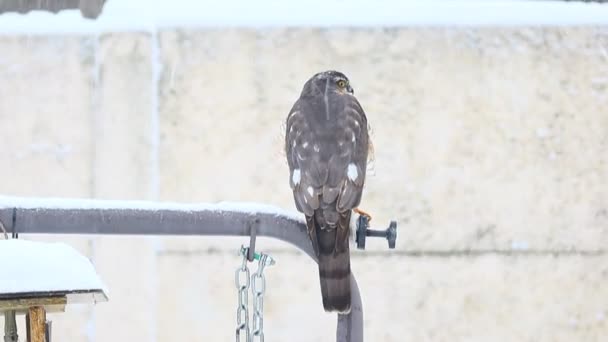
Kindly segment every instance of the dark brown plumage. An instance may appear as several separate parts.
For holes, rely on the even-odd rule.
[[[285,149],[290,172],[290,183],[297,209],[305,215],[310,238],[319,262],[319,274],[324,310],[345,313],[350,312],[350,265],[349,242],[351,211],[359,205],[365,180],[369,145],[367,118],[360,104],[354,96],[353,91],[346,76],[338,71],[326,71],[315,75],[305,83],[299,99],[295,103],[288,116],[286,124]]]

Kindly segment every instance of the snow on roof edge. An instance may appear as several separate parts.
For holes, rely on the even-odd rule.
[[[8,262],[3,262],[0,268],[0,293],[7,294],[66,291],[79,291],[102,290],[108,298],[109,290],[95,270],[90,260],[78,252],[70,245],[60,242],[44,242],[21,239],[12,239],[8,240],[0,240],[0,259]]]
[[[193,28],[242,27],[246,28],[283,27],[384,27],[417,26],[522,26],[608,25],[608,4],[558,1],[519,1],[515,0],[491,1],[468,0],[464,1],[394,1],[386,0],[382,2],[359,0],[351,0],[346,7],[343,1],[331,0],[315,0],[304,2],[290,2],[271,0],[262,0],[254,2],[241,0],[225,0],[221,2],[191,1],[185,0],[150,5],[133,0],[123,2],[108,2],[98,20],[84,19],[78,10],[66,10],[55,14],[33,10],[27,14],[8,13],[0,15],[0,34],[85,34],[120,31],[154,31],[165,28]]]

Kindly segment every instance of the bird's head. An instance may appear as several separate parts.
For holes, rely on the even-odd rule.
[[[311,77],[304,86],[302,94],[309,94],[322,93],[331,91],[346,94],[355,94],[348,78],[343,73],[332,70],[320,72]]]

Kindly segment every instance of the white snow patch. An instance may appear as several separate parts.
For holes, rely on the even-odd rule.
[[[313,148],[315,152],[319,152],[320,150],[320,148],[318,144],[314,144]]]
[[[314,190],[310,185],[307,189],[307,190],[311,197],[314,195]]]
[[[72,247],[63,243],[51,243],[30,241],[21,239],[12,239],[10,240],[0,240],[0,260],[4,260],[0,269],[0,293],[7,294],[35,292],[62,291],[99,290],[108,293],[107,289],[97,274],[91,262]]]
[[[110,200],[65,198],[30,198],[7,196],[0,195],[0,209],[12,208],[33,209],[110,209],[133,210],[148,210],[157,211],[161,210],[182,211],[190,212],[195,211],[210,211],[221,212],[230,211],[246,213],[251,215],[260,214],[268,214],[278,216],[282,216],[291,219],[302,221],[301,215],[294,211],[290,211],[270,205],[253,202],[229,202],[207,203],[185,203],[150,201],[132,201]]]
[[[302,148],[308,148],[306,147],[310,144],[308,142],[304,142],[302,146],[304,147]]]
[[[354,182],[355,181],[357,180],[358,176],[358,170],[356,165],[352,163],[351,162],[348,166],[347,171],[347,175],[350,180]]]
[[[300,169],[295,169],[293,172],[292,177],[292,181],[294,185],[298,185],[300,183],[301,177],[301,173]]]
[[[346,7],[344,1],[336,0],[285,1],[279,0],[226,0],[222,1],[200,0],[151,1],[139,0],[107,1],[102,13],[97,20],[84,19],[78,10],[68,10],[55,14],[35,10],[27,14],[7,13],[0,15],[0,33],[22,33],[37,34],[64,33],[84,33],[118,31],[154,30],[175,27],[334,27],[364,27],[427,26],[431,25],[450,26],[576,25],[604,25],[608,16],[608,6],[598,3],[568,2],[560,1],[476,0],[447,1],[443,0],[387,0],[383,1],[363,0],[351,0]]]

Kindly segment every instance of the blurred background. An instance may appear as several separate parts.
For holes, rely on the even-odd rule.
[[[370,122],[375,152],[361,207],[373,214],[373,225],[382,229],[393,219],[400,223],[396,250],[387,250],[386,242],[370,240],[366,251],[352,250],[352,267],[362,293],[366,341],[606,341],[608,330],[608,4],[562,1],[235,1],[107,1],[97,19],[95,0],[81,11],[0,13],[0,195],[195,202],[256,201],[295,211],[282,149],[282,124],[306,80],[319,70],[336,69],[348,75]],[[240,260],[235,251],[248,239],[197,237],[26,236],[20,238],[67,242],[91,259],[110,290],[110,301],[96,306],[80,305],[61,315],[52,315],[54,340],[79,342],[176,341],[233,340],[237,300],[233,277]],[[332,341],[335,337],[336,316],[322,310],[317,270],[313,261],[287,244],[262,238],[256,247],[276,257],[278,264],[267,270],[264,331],[268,341]],[[1,0],[2,11],[24,1]]]

